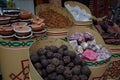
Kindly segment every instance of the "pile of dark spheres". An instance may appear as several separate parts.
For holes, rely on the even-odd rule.
[[[69,48],[65,45],[61,45],[59,48],[55,46],[51,45],[52,46],[47,46],[43,49],[44,48],[39,48],[39,49],[36,54],[31,54],[30,57],[33,64],[35,68],[42,77],[45,80],[88,80],[89,76],[90,76],[91,72],[87,65],[85,61],[81,60],[80,56],[75,53],[75,52],[67,49]]]

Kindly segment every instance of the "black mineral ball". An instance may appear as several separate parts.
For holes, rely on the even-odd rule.
[[[45,46],[45,50],[51,50],[50,46]]]
[[[46,70],[44,69],[41,70],[41,75],[43,78],[47,76],[48,74]]]
[[[85,75],[79,75],[80,80],[88,80],[88,77]]]
[[[74,51],[69,51],[68,54],[71,58],[71,59],[75,58],[76,54]]]
[[[88,66],[83,66],[81,69],[82,74],[86,75],[88,78],[90,76],[91,72]]]
[[[65,78],[70,79],[72,78],[72,71],[69,69],[71,68],[67,68],[65,69],[63,75],[64,73]]]
[[[70,69],[74,67],[75,66],[73,62],[71,62],[66,66],[69,67],[70,67]]]
[[[60,65],[65,65],[65,64],[63,60],[60,60]]]
[[[41,55],[40,57],[39,55],[40,61],[47,58],[46,57],[45,55]]]
[[[64,49],[62,50],[67,50],[69,48],[67,46],[63,44],[63,45],[60,46],[60,48]]]
[[[44,55],[46,54],[46,50],[42,48],[39,48],[37,52],[37,53],[39,56]]]
[[[33,64],[39,61],[39,56],[36,54],[32,54],[31,53],[30,58]]]
[[[51,45],[50,48],[51,51],[55,53],[56,52],[58,51],[58,47]]]
[[[59,53],[54,53],[53,57],[54,56],[56,58],[60,59],[61,60],[62,59],[62,55]]]
[[[54,53],[50,51],[48,51],[46,55],[47,58],[53,58],[53,55]]]
[[[60,60],[56,58],[53,58],[51,61],[52,64],[56,66],[58,66],[60,64]]]
[[[74,59],[73,58],[73,63],[77,65],[80,65],[82,60],[81,59],[79,55],[76,55]]]
[[[40,75],[41,76],[44,78],[45,77],[48,75],[46,70],[44,69],[37,69],[37,71]]]
[[[58,75],[55,80],[65,80],[65,79],[63,75]]]
[[[37,69],[41,69],[42,67],[41,63],[38,62],[34,64],[34,67]]]
[[[58,65],[60,66],[56,67],[56,72],[59,73],[63,73],[65,69],[66,68],[62,65]]]
[[[42,59],[41,62],[42,66],[44,67],[48,66],[49,62],[47,59]]]
[[[46,68],[47,72],[50,73],[55,71],[55,65],[51,64],[49,64]]]
[[[63,55],[64,51],[62,48],[59,48],[58,51],[59,54]]]
[[[71,61],[70,56],[64,56],[63,59],[64,63],[67,64]]]
[[[71,80],[80,80],[78,75],[73,75]]]
[[[86,64],[87,66],[86,61],[82,60],[81,62],[81,66],[86,66]]]
[[[75,75],[79,75],[81,72],[81,66],[80,65],[76,65],[73,69],[72,67],[72,73]]]
[[[51,72],[53,73],[48,74],[48,80],[55,80],[55,79],[57,75],[57,73],[55,72]]]
[[[63,56],[64,55],[65,56],[69,56],[69,50],[64,50]]]

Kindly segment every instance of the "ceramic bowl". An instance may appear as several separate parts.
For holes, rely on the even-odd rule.
[[[21,11],[19,14],[19,18],[22,19],[27,19],[31,18],[32,14],[31,12],[25,11]]]
[[[17,26],[12,29],[16,32],[16,35],[21,37],[30,35],[31,34],[31,30],[33,30],[28,26]]]
[[[8,36],[14,34],[13,27],[9,26],[0,26],[0,35],[4,36]]]
[[[27,24],[27,22],[16,22],[12,23],[13,28],[15,26],[26,26]]]
[[[0,24],[5,24],[9,23],[9,22],[11,18],[12,17],[0,16]]]

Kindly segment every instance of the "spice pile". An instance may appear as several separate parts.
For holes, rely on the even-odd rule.
[[[69,27],[73,24],[72,23],[69,19],[68,17],[64,16],[61,14],[57,12],[52,10],[53,9],[51,9],[47,11],[43,11],[39,12],[39,17],[43,18],[44,19],[45,19],[46,26],[48,26],[50,28],[64,28]]]
[[[61,45],[59,48],[55,46],[51,45],[52,46],[46,46],[45,49],[41,48],[40,47],[36,54],[31,54],[30,57],[32,62],[34,66],[38,72],[42,77],[45,80],[88,80],[89,76],[90,76],[91,72],[87,65],[86,66],[86,62],[81,59],[79,55],[78,55],[73,51],[68,50],[68,47],[65,45]]]

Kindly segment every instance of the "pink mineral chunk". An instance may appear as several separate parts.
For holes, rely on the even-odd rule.
[[[83,57],[89,60],[94,61],[97,59],[98,55],[99,54],[93,51],[94,50],[86,49],[82,55]]]

